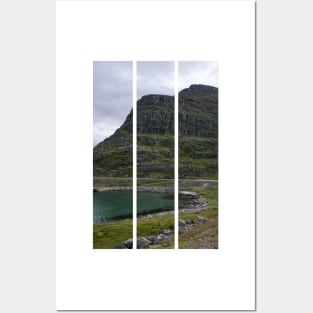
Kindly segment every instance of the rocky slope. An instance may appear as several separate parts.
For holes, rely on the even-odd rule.
[[[174,179],[174,96],[154,95],[148,95],[141,98],[137,103],[137,170],[139,179],[147,177],[154,178],[163,178]]]
[[[179,156],[180,178],[217,178],[218,120],[218,88],[202,85],[192,85],[188,88],[183,90],[179,94]],[[163,95],[147,95],[137,101],[137,165],[138,177],[149,178],[174,178],[174,97]],[[94,176],[119,177],[132,177],[132,110],[123,124],[113,135],[97,145],[94,149]]]
[[[217,179],[218,138],[218,89],[214,87],[202,85],[192,85],[188,88],[183,90],[179,93],[179,174],[180,178],[204,178]]]

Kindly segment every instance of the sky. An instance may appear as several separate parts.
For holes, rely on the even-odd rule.
[[[111,135],[120,127],[125,120],[132,107],[133,97],[132,93],[133,89],[132,81],[133,77],[132,70],[132,62],[115,62],[109,61],[107,62],[94,62],[93,69],[93,107],[94,111],[93,116],[93,128],[94,132],[93,139],[93,145],[95,145]]]
[[[188,88],[192,84],[203,84],[218,87],[218,62],[196,61],[182,61],[178,63],[178,87],[179,91],[185,88]]]
[[[94,62],[93,73],[93,107],[94,111],[93,122],[94,127],[93,145],[95,145],[113,134],[122,124],[125,120],[132,107],[132,94],[133,86],[132,81],[133,77],[132,68],[132,62],[128,61],[122,62],[104,61],[102,62]],[[174,95],[174,61],[145,61],[143,62],[137,62],[137,99],[148,94],[157,94]],[[179,91],[190,86],[192,84],[204,84],[218,87],[218,66],[217,62],[193,61],[183,61],[178,63],[178,79]]]
[[[174,95],[174,61],[145,61],[143,62],[137,62],[137,99],[139,99],[143,96],[149,94],[155,94]]]

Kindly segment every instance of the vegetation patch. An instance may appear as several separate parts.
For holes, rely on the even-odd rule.
[[[133,233],[132,219],[127,219],[123,220],[116,221],[110,222],[103,224],[98,224],[93,226],[93,249],[114,249],[117,244],[121,243],[130,238],[132,238]]]
[[[189,212],[179,212],[179,220],[185,220],[192,221],[200,217],[208,219],[207,222],[199,224],[194,225],[183,232],[180,232],[179,237],[179,248],[193,248],[197,249],[206,248],[217,248],[218,244],[217,239],[218,241],[218,189],[204,189],[191,188],[192,190],[205,197],[205,198],[208,203],[208,208],[204,210],[197,210]]]
[[[122,243],[126,240],[132,238],[133,232],[133,219],[126,219],[124,220],[115,221],[102,224],[98,224],[93,226],[93,245],[94,249],[114,249],[117,245]],[[165,215],[159,215],[161,216],[154,215],[150,217],[144,217],[138,218],[137,223],[137,237],[146,237],[151,236],[158,235],[161,230],[166,229],[174,229],[174,214],[167,214]],[[162,246],[155,246],[152,248],[162,248],[169,247],[173,246],[173,240],[162,243]]]

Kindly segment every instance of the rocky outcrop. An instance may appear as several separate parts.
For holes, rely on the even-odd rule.
[[[209,221],[209,219],[205,217],[199,216],[197,216],[197,217],[191,220],[187,219],[187,220],[180,219],[179,222],[179,233],[183,233],[190,230],[194,225],[200,225],[198,224],[208,223]]]
[[[137,238],[137,249],[147,249],[152,247],[161,245],[170,240],[173,240],[174,232],[175,231],[168,229],[164,229],[166,230],[161,230],[158,234],[154,236],[142,237]],[[115,246],[115,249],[133,249],[133,239],[128,239],[122,243]]]
[[[218,104],[218,88],[211,86],[200,84],[194,84],[187,88],[182,90],[179,94],[179,96],[184,98],[187,99],[201,98],[209,102],[215,103]]]
[[[201,196],[194,192],[181,191],[179,194],[179,209],[183,212],[187,212],[191,211],[202,210],[208,208],[208,204],[205,198],[206,197]]]
[[[187,178],[204,178],[217,179],[218,159],[218,89],[214,87],[202,85],[191,85],[190,87],[181,91],[179,95],[179,154],[180,158],[179,165],[179,177],[184,179]]]
[[[152,243],[153,242],[148,239],[144,237],[141,237],[137,239],[137,249],[147,249]]]
[[[174,134],[174,96],[158,95],[146,95],[140,99],[137,103],[137,135],[144,135],[142,134],[173,136]]]

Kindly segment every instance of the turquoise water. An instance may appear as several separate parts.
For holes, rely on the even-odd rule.
[[[174,194],[165,192],[161,193],[155,192],[138,192],[137,195],[137,205],[138,209],[137,210],[139,214],[160,211],[165,211],[174,210]]]
[[[102,223],[109,220],[130,217],[132,217],[132,191],[109,191],[105,192],[93,192],[93,224]],[[152,212],[174,210],[174,193],[142,192],[137,192],[137,210],[139,214]]]

